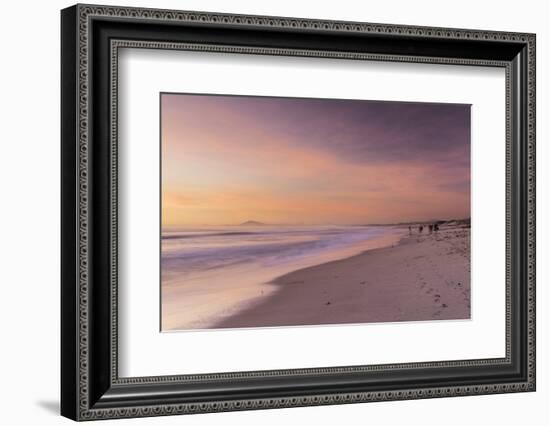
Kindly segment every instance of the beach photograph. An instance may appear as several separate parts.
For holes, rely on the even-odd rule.
[[[161,206],[160,252],[160,331],[176,331],[454,320],[468,320],[471,314],[470,261],[470,105],[464,104],[170,93],[160,93]]]

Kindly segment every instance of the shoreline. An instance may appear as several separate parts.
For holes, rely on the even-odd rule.
[[[231,318],[252,307],[266,301],[281,289],[275,283],[279,278],[298,271],[353,257],[365,252],[394,245],[403,237],[405,230],[392,229],[371,239],[360,242],[360,249],[353,245],[341,249],[335,252],[329,252],[315,257],[308,261],[301,261],[302,265],[283,265],[270,268],[261,268],[251,274],[249,269],[243,269],[239,267],[226,271],[224,281],[219,281],[216,290],[217,296],[214,300],[211,292],[204,292],[206,277],[192,283],[188,279],[184,286],[163,284],[162,293],[162,312],[161,327],[163,332],[208,330],[217,329],[217,324],[228,318]]]
[[[296,326],[437,320],[470,318],[470,229],[462,226],[446,226],[437,232],[402,236],[398,243],[379,248],[373,248],[343,259],[331,261],[286,273],[265,284],[276,288],[266,298],[249,304],[231,315],[222,319],[207,329]]]

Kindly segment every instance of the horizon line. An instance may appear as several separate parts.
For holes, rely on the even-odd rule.
[[[427,219],[406,221],[394,222],[359,223],[308,223],[310,224],[302,223],[269,223],[252,220],[239,223],[211,224],[206,223],[200,224],[189,224],[167,225],[160,226],[163,229],[168,228],[189,227],[212,226],[255,226],[253,225],[260,226],[394,226],[401,225],[424,224],[428,223],[462,221],[471,220],[471,216],[466,217],[443,219]]]

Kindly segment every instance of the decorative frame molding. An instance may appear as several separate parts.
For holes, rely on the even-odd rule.
[[[77,5],[62,11],[62,162],[63,166],[62,203],[62,414],[76,420],[83,420],[314,405],[527,391],[535,390],[535,38],[532,34],[301,19],[82,5]],[[124,378],[118,378],[117,275],[117,125],[118,49],[125,47],[226,52],[239,54],[288,55],[363,60],[432,63],[502,67],[506,69],[506,195],[506,358],[423,363],[338,367],[198,375]],[[310,32],[328,36],[347,34],[351,37],[370,37],[374,40],[399,40],[410,45],[424,41],[426,52],[435,51],[430,40],[480,49],[469,56],[413,55],[377,51],[371,52],[348,50],[270,46],[266,47],[166,39],[156,41],[134,38],[135,33],[125,32],[124,23],[138,23],[147,31],[156,31],[163,26],[183,28],[225,28],[228,32],[249,29],[256,31],[274,31],[294,37]],[[219,395],[224,382],[236,379],[254,382],[279,378],[298,379],[311,376],[325,383],[333,376],[353,375],[354,381],[363,374],[385,372],[398,375],[410,371],[486,368],[491,366],[507,368],[516,372],[515,379],[474,383],[466,385],[403,386],[387,389],[322,392],[322,385],[316,392],[274,391],[270,397],[254,397],[252,390],[235,395]],[[161,388],[187,385],[210,386],[209,391],[216,395],[206,399],[189,397],[188,393],[178,398],[166,398]],[[97,158],[106,158],[101,167],[108,172],[106,180],[96,176]],[[100,246],[108,255],[108,265],[97,266]],[[107,284],[98,284],[98,276],[108,278]],[[486,52],[490,45],[495,51],[491,56]],[[109,234],[95,234],[104,227]],[[99,137],[109,142],[100,145]],[[511,260],[520,257],[518,265]],[[104,307],[99,313],[97,303]]]

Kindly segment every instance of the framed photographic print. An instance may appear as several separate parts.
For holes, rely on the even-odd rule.
[[[73,420],[86,420],[529,391],[535,388],[535,35],[502,32],[84,5],[62,10],[62,343],[61,412]]]

